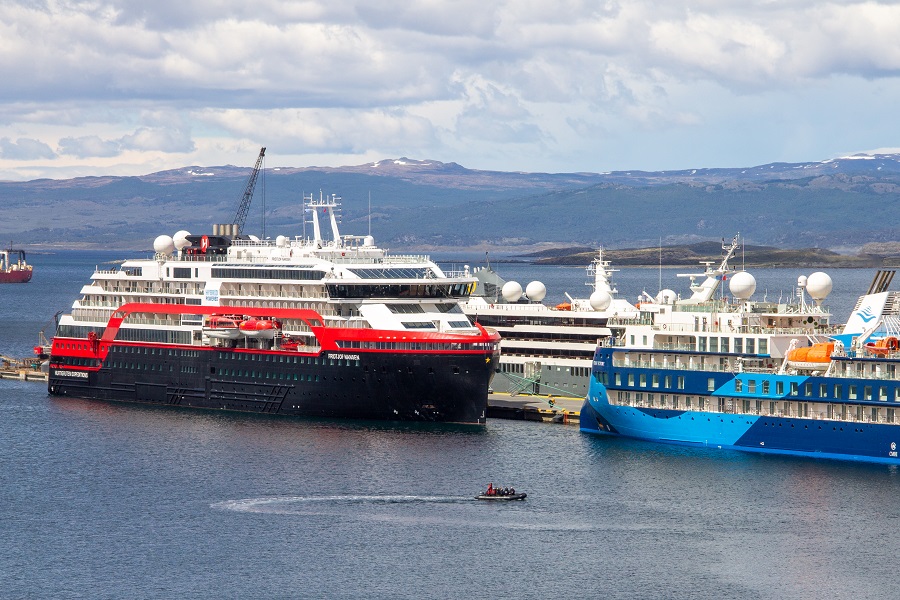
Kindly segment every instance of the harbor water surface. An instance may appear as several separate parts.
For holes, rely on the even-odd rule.
[[[290,419],[112,404],[48,397],[43,383],[4,380],[0,382],[0,568],[3,598],[466,598],[470,597],[569,598],[887,598],[899,595],[895,558],[900,552],[900,473],[893,467],[668,446],[582,435],[575,427],[495,420],[480,428]],[[68,309],[95,266],[122,253],[29,254],[36,271],[31,284],[0,287],[0,355],[24,356],[57,310]],[[586,297],[583,269],[494,265],[507,279],[545,281],[549,301],[564,301],[563,292]],[[831,271],[836,290],[828,304],[841,321],[872,278],[872,271]],[[794,292],[795,278],[811,269],[754,272],[771,299]],[[658,288],[656,270],[635,269],[616,274],[620,291],[628,297]],[[489,482],[529,492],[527,501],[497,505],[471,499]],[[672,277],[662,285],[682,292],[687,280]]]

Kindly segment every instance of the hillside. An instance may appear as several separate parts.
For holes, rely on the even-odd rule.
[[[817,248],[854,253],[866,243],[881,245],[900,240],[895,213],[900,193],[900,161],[895,154],[796,164],[777,163],[742,169],[700,169],[685,171],[546,174],[471,170],[454,163],[400,159],[340,168],[306,167],[269,167],[260,175],[246,231],[262,235],[264,207],[266,236],[303,234],[302,193],[336,193],[343,197],[342,225],[345,233],[365,233],[370,225],[378,243],[398,250],[487,249],[512,251],[551,246],[616,248],[684,244],[729,237],[739,232],[749,243],[784,248]],[[136,177],[101,177],[0,183],[4,217],[0,223],[0,239],[12,240],[18,245],[147,249],[157,235],[183,229],[197,233],[211,231],[211,224],[232,221],[251,168],[234,166],[206,167],[193,166]]]
[[[842,254],[819,248],[791,249],[762,246],[745,246],[735,260],[730,261],[733,266],[745,266],[749,268],[776,267],[851,268],[900,267],[900,252],[889,254],[872,254],[864,251],[853,255]],[[603,257],[617,266],[695,266],[707,261],[718,264],[723,255],[721,242],[702,242],[693,244],[610,250],[604,249]],[[596,250],[579,247],[525,253],[522,257],[536,264],[569,265],[587,265],[596,257]]]

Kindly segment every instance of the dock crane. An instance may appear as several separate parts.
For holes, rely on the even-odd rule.
[[[255,186],[265,154],[266,148],[262,147],[255,165],[248,180],[239,206],[233,221],[233,224],[237,226],[237,230],[236,235],[241,233],[248,214]]]

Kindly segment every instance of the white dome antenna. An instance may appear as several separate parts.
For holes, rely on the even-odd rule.
[[[176,246],[173,238],[167,235],[159,235],[154,241],[153,246],[155,254],[169,256],[174,252]]]
[[[529,300],[536,302],[540,302],[545,298],[547,290],[544,284],[539,281],[531,281],[526,287],[525,294]]]
[[[755,292],[756,288],[756,281],[752,274],[745,271],[741,271],[732,276],[729,284],[729,288],[733,296],[738,299],[744,301],[748,300]]]
[[[501,287],[501,296],[508,302],[513,303],[518,302],[522,295],[523,291],[521,286],[518,282],[512,281],[508,281]]]
[[[823,272],[815,272],[808,277],[806,283],[806,288],[811,297],[819,304],[831,293],[833,286],[833,282],[830,276]]]

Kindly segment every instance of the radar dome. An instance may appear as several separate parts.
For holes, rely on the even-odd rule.
[[[153,244],[154,252],[161,254],[168,255],[172,254],[175,249],[175,244],[173,238],[167,235],[160,235],[155,239]]]
[[[670,305],[675,303],[677,299],[677,293],[670,289],[662,289],[658,294],[655,300],[659,304]]]
[[[612,299],[611,295],[607,292],[602,290],[599,290],[592,293],[589,298],[590,305],[594,310],[601,311],[605,311],[611,305]]]
[[[368,235],[364,237],[363,245],[366,247],[373,247],[375,244],[374,237],[370,235]]]
[[[756,289],[756,280],[751,274],[745,271],[741,271],[732,276],[730,281],[729,288],[733,296],[741,300],[747,300],[752,296]]]
[[[512,303],[516,302],[521,298],[523,290],[520,284],[514,281],[509,281],[505,283],[501,289],[501,295],[506,301]]]
[[[282,235],[278,235],[276,238],[276,246],[282,248],[286,246],[288,238],[286,236]]]
[[[189,231],[184,230],[180,230],[174,234],[173,238],[174,246],[177,250],[181,250],[191,245],[190,241],[187,240],[187,236],[191,235]]]
[[[808,281],[806,276],[802,275],[798,277],[797,283],[798,287],[805,288],[807,285]]]
[[[546,295],[546,287],[541,281],[532,281],[526,286],[525,293],[529,300],[539,302],[543,300]]]
[[[831,293],[833,284],[832,280],[829,275],[823,272],[815,272],[808,277],[807,282],[807,290],[813,299],[819,301],[825,299]]]

